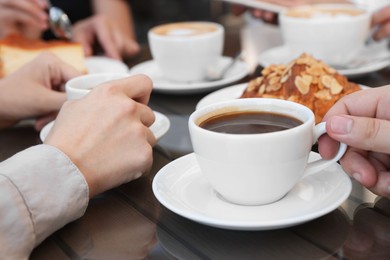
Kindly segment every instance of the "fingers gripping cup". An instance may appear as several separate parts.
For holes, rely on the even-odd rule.
[[[309,108],[297,103],[278,99],[256,98],[225,101],[207,106],[193,112],[189,119],[189,127],[192,144],[200,169],[215,191],[226,200],[236,204],[249,205],[258,205],[272,203],[282,198],[303,178],[316,173],[329,166],[341,158],[346,150],[346,144],[340,144],[337,155],[331,160],[322,159],[309,163],[308,159],[312,146],[320,136],[326,133],[325,123],[315,124],[314,114]]]
[[[66,82],[65,86],[65,90],[66,94],[68,100],[79,99],[83,97],[89,93],[93,88],[105,82],[119,79],[124,78],[129,76],[129,74],[123,73],[100,73],[98,74],[91,74],[79,76],[72,79]]]

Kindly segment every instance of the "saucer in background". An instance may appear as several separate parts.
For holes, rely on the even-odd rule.
[[[175,82],[165,79],[154,60],[150,60],[139,64],[135,66],[130,69],[130,74],[138,74],[140,73],[148,75],[153,81],[154,85],[153,87],[153,91],[161,93],[178,94],[187,94],[202,93],[211,91],[222,87],[223,86],[233,83],[243,78],[247,75],[249,71],[248,67],[246,63],[242,61],[237,61],[231,69],[226,73],[225,77],[219,80],[211,81],[187,82]],[[223,57],[218,65],[222,68],[231,62],[232,58],[230,57]]]
[[[341,74],[349,78],[354,78],[358,77],[377,71],[386,67],[390,65],[390,52],[387,48],[387,46],[382,43],[373,43],[366,46],[361,52],[357,59],[372,59],[373,61],[360,66],[355,68],[345,69],[338,69],[337,71]],[[266,67],[272,64],[287,64],[294,59],[299,58],[292,55],[289,51],[287,46],[282,45],[282,46],[275,47],[265,51],[259,57],[259,62],[262,67]],[[378,60],[374,60],[378,57],[382,57],[385,56],[389,56],[389,59]]]

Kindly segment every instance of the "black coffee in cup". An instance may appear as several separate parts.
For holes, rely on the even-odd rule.
[[[234,134],[250,134],[267,133],[286,130],[302,124],[301,120],[282,114],[265,112],[255,111],[237,111],[233,112],[223,113],[208,118],[199,123],[199,126],[205,129],[216,132]]]

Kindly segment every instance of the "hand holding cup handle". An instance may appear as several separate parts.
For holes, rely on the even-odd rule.
[[[323,159],[321,159],[311,162],[308,163],[305,169],[305,171],[302,178],[304,178],[316,173],[317,173],[324,169],[328,167],[332,164],[336,162],[345,154],[347,147],[347,145],[341,142],[338,151],[335,156],[331,159],[327,160]],[[316,142],[321,135],[326,134],[326,122],[318,123],[315,127],[315,138]]]

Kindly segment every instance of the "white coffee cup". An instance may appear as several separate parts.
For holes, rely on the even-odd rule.
[[[181,22],[159,25],[149,30],[148,35],[148,39],[153,59],[162,73],[163,77],[169,80],[179,82],[186,82],[203,81],[206,77],[207,71],[214,68],[218,63],[222,56],[224,41],[224,27],[218,23],[210,22]]]
[[[65,89],[66,95],[68,100],[79,99],[83,97],[89,93],[92,89],[98,85],[108,81],[115,80],[131,76],[125,73],[100,73],[98,74],[89,74],[76,77],[67,81],[65,85]]]
[[[342,157],[346,150],[347,145],[341,144],[336,156],[330,160],[321,159],[317,161],[308,163],[308,159],[313,144],[315,144],[320,136],[326,133],[325,123],[316,124],[313,112],[307,107],[297,103],[279,99],[251,98],[225,101],[209,105],[199,109],[192,113],[189,119],[189,128],[192,145],[201,171],[215,191],[226,200],[235,204],[248,205],[258,205],[271,203],[280,199],[288,193],[301,179],[318,172],[334,163]],[[202,122],[213,117],[238,112],[245,112],[250,111],[279,114],[298,119],[302,123],[287,130],[265,133],[240,134],[234,133],[216,132],[199,126]]]
[[[285,46],[287,47],[293,58],[300,56],[304,52],[308,53],[321,60],[331,65],[345,65],[361,52],[369,35],[371,18],[371,13],[352,5],[342,4],[319,4],[317,5],[307,5],[288,9],[282,12],[279,17],[279,21]]]

